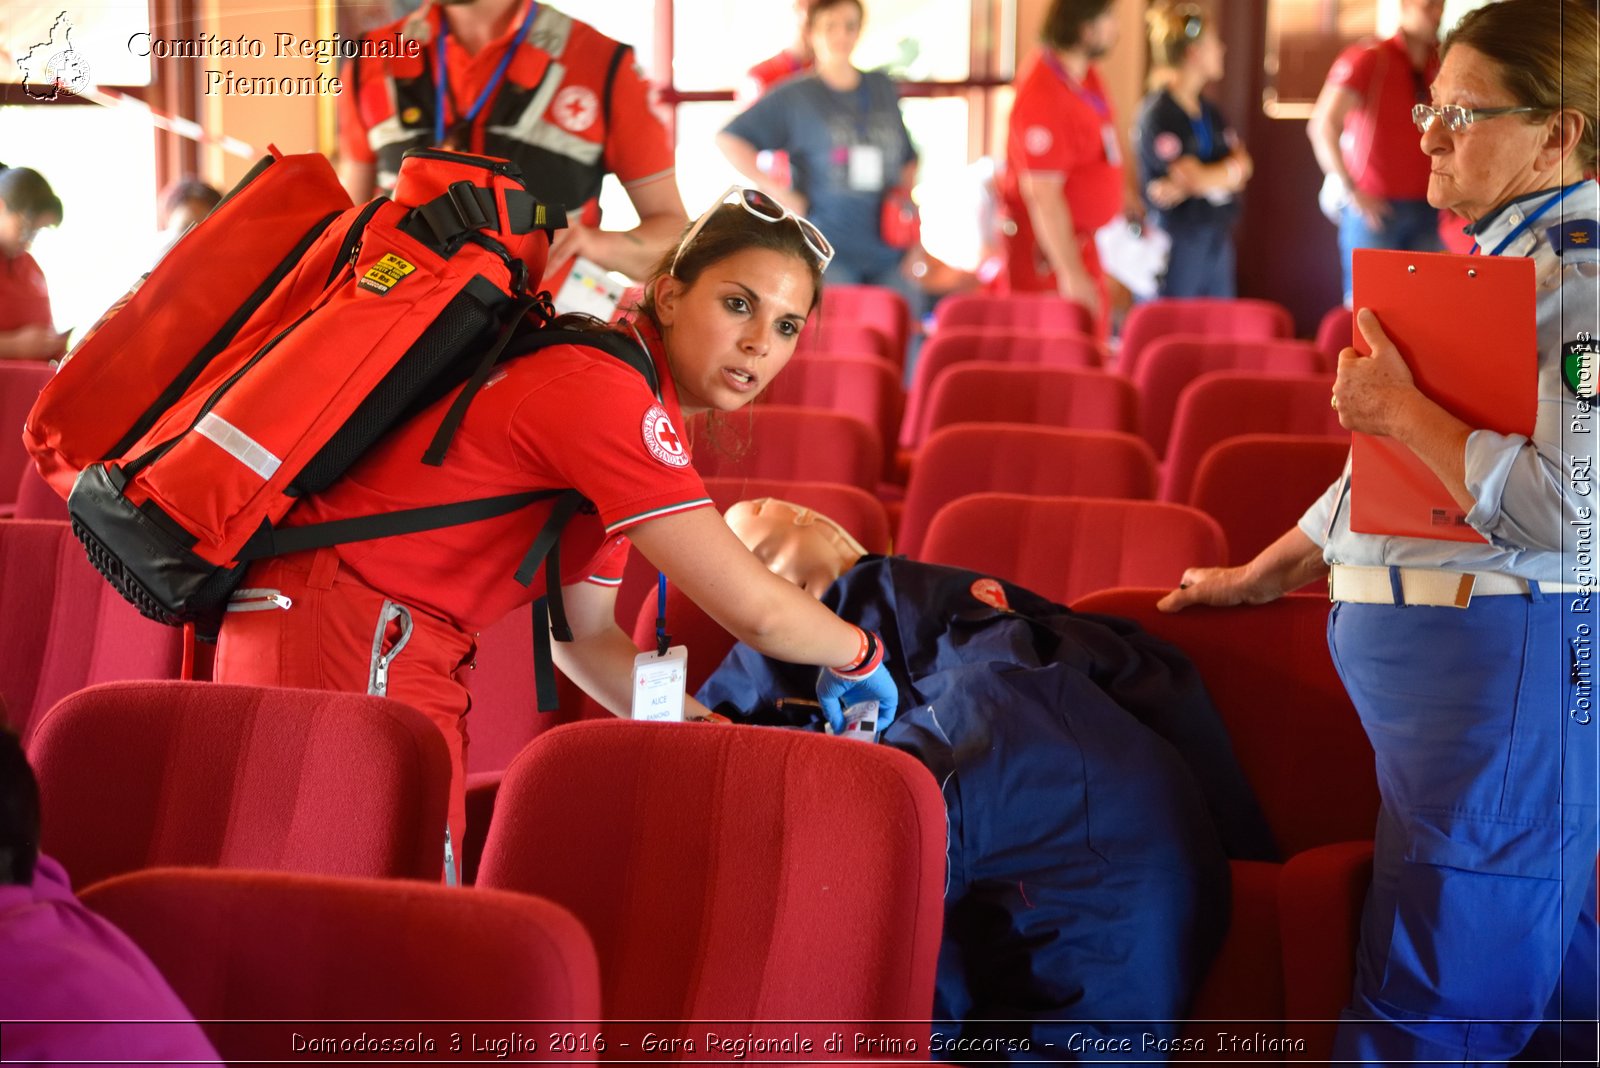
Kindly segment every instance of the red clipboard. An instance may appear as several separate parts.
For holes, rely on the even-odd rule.
[[[1538,409],[1535,271],[1532,259],[1369,249],[1353,253],[1353,302],[1356,309],[1370,308],[1400,352],[1421,391],[1471,427],[1531,436]],[[1411,450],[1390,438],[1352,434],[1351,528],[1354,532],[1480,543],[1487,540],[1465,522],[1465,514],[1443,484]],[[1365,356],[1372,350],[1356,326],[1352,345]]]

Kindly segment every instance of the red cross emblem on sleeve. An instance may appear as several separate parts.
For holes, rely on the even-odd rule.
[[[659,405],[652,405],[644,415],[641,428],[645,446],[652,456],[665,465],[677,468],[686,467],[689,462],[689,455],[664,408]]]

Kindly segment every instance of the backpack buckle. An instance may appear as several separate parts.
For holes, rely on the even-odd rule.
[[[482,229],[490,224],[492,220],[478,199],[478,187],[467,181],[462,180],[451,184],[447,189],[447,194],[461,221],[470,230]]]

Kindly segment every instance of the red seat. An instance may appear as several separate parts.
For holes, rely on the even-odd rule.
[[[1020,366],[981,360],[954,365],[942,373],[934,384],[925,409],[924,427],[913,448],[938,428],[965,423],[1011,423],[1072,429],[1134,432],[1137,397],[1132,385],[1124,378],[1096,369]]]
[[[1354,332],[1353,312],[1341,304],[1330,309],[1321,319],[1316,333],[1315,346],[1323,355],[1330,370],[1336,368],[1339,352],[1353,344]]]
[[[720,428],[709,430],[704,417],[696,417],[691,423],[695,467],[702,476],[739,477],[838,482],[874,491],[882,468],[883,450],[874,427],[862,420],[839,412],[775,405],[758,405],[747,412],[719,418]]]
[[[594,1033],[600,1010],[598,965],[591,939],[570,912],[530,895],[455,889],[401,880],[346,879],[271,872],[163,868],[123,875],[87,889],[82,901],[128,934],[152,961],[198,1020],[222,1058],[233,1063],[285,1062],[296,1037],[353,1041],[362,1037],[428,1037],[447,1058],[451,1033],[464,1031],[456,1021],[581,1021],[558,1030]],[[546,1054],[540,1033],[540,1059],[562,1059],[559,1049]],[[386,1020],[442,1021],[384,1026]],[[573,1059],[593,1060],[592,1051]]]
[[[690,651],[688,662],[686,692],[692,695],[699,689],[737,643],[736,639],[676,587],[669,586],[667,600],[668,632],[673,644],[686,645]],[[630,632],[634,642],[641,651],[656,649],[655,622],[658,606],[655,598],[646,598],[639,606]]]
[[[1022,294],[956,293],[945,297],[934,309],[935,332],[958,327],[973,327],[1056,332],[1064,330],[1093,335],[1096,325],[1092,313],[1081,305],[1054,294]]]
[[[897,368],[904,366],[906,349],[914,328],[909,308],[903,296],[895,290],[885,286],[842,284],[824,286],[820,322],[850,322],[874,329],[890,340],[898,357],[891,357]]]
[[[971,328],[952,328],[935,333],[924,343],[913,371],[900,431],[899,444],[908,447],[926,437],[921,427],[922,413],[933,383],[944,371],[957,364],[980,359],[1017,365],[1088,368],[1103,367],[1108,358],[1102,343],[1086,333],[994,330]]]
[[[40,847],[63,864],[79,886],[141,868],[168,866],[251,868],[335,875],[440,879],[449,760],[439,729],[418,712],[394,700],[356,694],[177,681],[105,683],[68,696],[41,718],[28,750],[38,776],[43,822]]]
[[[87,685],[125,679],[174,679],[182,672],[183,631],[146,619],[117,593],[89,563],[82,546],[65,521],[0,520],[0,703],[9,709],[9,726],[27,740],[33,723],[56,702]]]
[[[792,361],[772,382],[763,395],[763,403],[833,411],[857,417],[875,428],[884,447],[884,465],[892,464],[894,445],[898,435],[904,398],[899,367],[880,357],[826,356],[818,354]]]
[[[1312,375],[1328,370],[1316,349],[1307,342],[1290,339],[1235,339],[1182,335],[1155,340],[1148,346],[1133,377],[1139,397],[1139,431],[1159,455],[1165,455],[1178,398],[1189,383],[1206,372],[1241,371]]]
[[[68,519],[67,502],[55,492],[30,462],[24,466],[16,492],[13,517],[20,519],[41,519],[62,521]]]
[[[1148,445],[1136,435],[1104,431],[1087,431],[999,424],[966,424],[935,431],[919,450],[911,474],[896,540],[896,551],[917,557],[933,514],[946,503],[968,494],[991,491],[1050,496],[1152,498],[1156,480],[1156,461]]]
[[[1244,564],[1298,521],[1299,517],[1343,470],[1350,448],[1348,438],[1298,435],[1252,434],[1229,438],[1211,447],[1200,460],[1187,502],[1217,519],[1227,537],[1230,564]]]
[[[914,1060],[926,1049],[943,915],[945,812],[939,786],[925,767],[898,750],[799,732],[741,726],[614,722],[569,725],[540,737],[519,756],[507,773],[479,876],[479,886],[535,893],[571,910],[592,935],[600,958],[606,1019],[644,1021],[661,1038],[704,1036],[706,1021],[737,1021],[740,1036],[810,1037],[816,1047],[848,1021],[873,1020],[872,1033],[916,1042]],[[792,1059],[792,1052],[760,1058]]]
[[[24,469],[32,463],[22,443],[21,429],[40,391],[53,375],[54,369],[49,363],[37,361],[0,360],[0,515],[9,515],[15,500],[14,492],[19,485]]]
[[[803,358],[808,354],[834,355],[839,354],[872,354],[888,360],[898,368],[903,368],[905,359],[904,348],[897,349],[895,340],[879,328],[846,319],[834,319],[824,316],[814,316],[802,331],[796,347],[796,358]]]
[[[1182,502],[1189,500],[1200,459],[1215,445],[1229,438],[1254,432],[1336,437],[1348,435],[1339,424],[1337,412],[1330,406],[1332,375],[1285,375],[1250,372],[1209,372],[1194,380],[1179,397],[1163,473],[1160,499]]]
[[[1174,614],[1159,613],[1154,606],[1168,588],[1108,590],[1074,601],[1074,610],[1127,617],[1182,649],[1195,663],[1231,735],[1234,749],[1285,858],[1318,845],[1372,837],[1378,802],[1372,752],[1355,711],[1333,667],[1325,638],[1329,604],[1325,595],[1295,594],[1264,605],[1221,609],[1198,607]]]
[[[1027,496],[1014,494],[982,493],[962,497],[942,507],[934,516],[918,559],[977,571],[1024,586],[1063,604],[1095,590],[1121,586],[1175,585],[1186,566],[1220,565],[1227,556],[1223,534],[1214,520],[1193,508],[1156,501]]]
[[[1275,302],[1250,298],[1166,298],[1135,305],[1129,312],[1123,328],[1116,369],[1131,377],[1135,377],[1143,350],[1155,340],[1176,334],[1265,339],[1294,337],[1294,322],[1288,310]]]

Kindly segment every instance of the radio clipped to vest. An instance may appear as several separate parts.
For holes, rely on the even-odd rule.
[[[516,336],[544,324],[529,318],[553,229],[565,225],[564,213],[535,201],[516,166],[491,157],[419,149],[406,155],[394,196],[353,206],[320,154],[266,158],[75,346],[30,413],[23,436],[41,472],[67,498],[72,524],[97,568],[148,617],[170,624],[195,623],[202,634],[214,633],[229,595],[252,559],[308,548],[475,521],[571,490],[529,492],[310,526],[276,528],[299,498],[327,487],[392,426],[461,387],[422,462],[440,464],[473,393]]]

